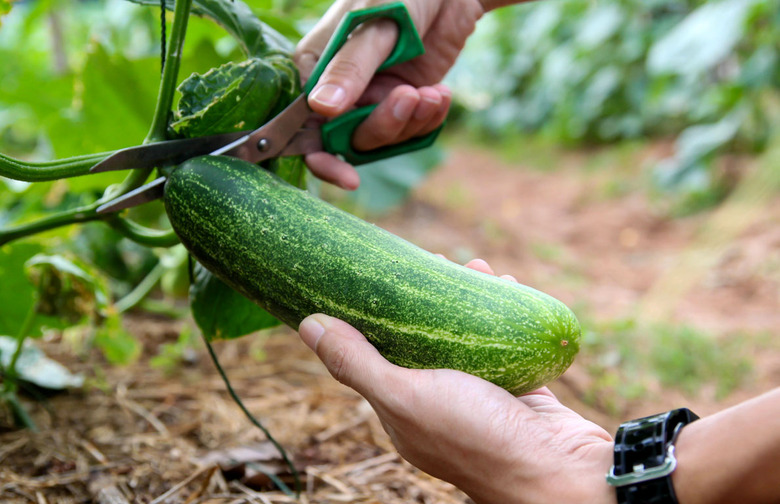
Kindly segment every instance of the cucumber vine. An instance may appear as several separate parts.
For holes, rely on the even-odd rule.
[[[151,122],[143,142],[147,144],[184,136],[190,131],[197,132],[191,136],[221,132],[212,130],[223,124],[245,124],[247,129],[256,128],[300,93],[299,76],[291,58],[292,43],[264,23],[240,0],[129,0],[138,4],[161,7],[161,75]],[[0,213],[0,257],[11,257],[12,251],[4,245],[60,227],[100,221],[115,233],[142,247],[165,249],[177,246],[180,240],[169,226],[152,228],[134,220],[126,213],[97,214],[97,207],[144,184],[152,176],[153,168],[136,168],[128,171],[125,179],[93,195],[81,194],[69,200],[78,202],[29,221],[18,223],[4,221]],[[296,470],[282,447],[243,405],[233,389],[209,341],[218,335],[239,336],[279,323],[255,305],[248,309],[245,303],[252,303],[222,284],[198,265],[198,275],[192,275],[193,266],[185,256],[173,262],[188,268],[190,281],[200,301],[191,303],[194,318],[201,328],[208,351],[230,394],[253,424],[263,431],[280,452],[295,478],[296,491],[300,493],[300,481]],[[197,73],[180,84],[179,77],[186,34],[190,15],[205,16],[215,21],[235,39],[255,71],[245,72],[232,62],[211,70],[201,78]],[[0,154],[0,177],[32,184],[89,176],[91,167],[113,152],[98,152],[44,162],[31,162]],[[32,429],[36,426],[16,396],[20,383],[16,367],[26,340],[36,331],[41,309],[40,299],[47,286],[39,279],[36,293],[23,320],[17,321],[16,346],[9,365],[1,366],[2,384],[0,398],[10,409],[17,424]],[[103,300],[102,288],[92,285],[85,288],[93,300],[90,315],[80,314],[78,320],[103,318],[121,313],[139,305],[170,269],[161,256],[139,281],[114,302]],[[197,310],[207,292],[230,305],[227,309],[253,310],[261,314],[243,318],[241,327],[214,330],[225,321],[204,322]],[[265,166],[297,184],[303,184],[304,165],[301,156],[268,162]],[[45,260],[48,273],[61,274],[63,278],[75,274],[77,283],[90,284],[89,273],[74,262]],[[221,114],[252,114],[252,119],[219,121]],[[178,89],[189,109],[174,111],[174,102]],[[196,103],[205,105],[204,114],[192,109],[194,100],[186,100],[187,94],[199,93]],[[171,125],[175,118],[195,129],[181,131]],[[169,37],[166,41],[166,14],[172,11]],[[248,81],[241,85],[232,86],[231,79]],[[263,103],[266,116],[258,113],[258,103]],[[281,490],[291,493],[284,483],[279,481]],[[218,86],[227,86],[231,94],[225,99],[226,91]],[[229,107],[220,103],[221,98],[230,101]],[[234,107],[238,99],[244,100],[241,107]],[[0,334],[4,329],[0,315]]]

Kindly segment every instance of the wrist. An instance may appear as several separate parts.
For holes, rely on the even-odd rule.
[[[563,466],[548,468],[544,474],[532,475],[532,479],[523,478],[515,483],[507,499],[495,501],[495,504],[547,504],[551,503],[562,504],[618,504],[614,488],[607,484],[604,476],[612,464],[614,443],[605,441],[584,446],[578,449],[576,460]]]
[[[780,502],[780,486],[777,481],[780,474],[780,387],[771,392],[693,423],[681,431],[677,445],[678,468],[671,476],[680,504],[760,503]]]

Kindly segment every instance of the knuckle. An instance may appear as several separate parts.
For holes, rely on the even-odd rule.
[[[366,71],[365,66],[350,58],[340,57],[341,58],[334,59],[328,67],[326,73],[323,77],[324,80],[337,80],[344,83],[347,83],[352,81],[356,75],[363,77]]]
[[[334,378],[341,383],[348,385],[350,373],[352,357],[352,353],[349,348],[343,345],[339,345],[333,348],[328,356],[328,369]]]

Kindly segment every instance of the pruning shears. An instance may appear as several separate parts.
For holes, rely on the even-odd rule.
[[[377,71],[382,70],[424,54],[424,46],[402,1],[348,12],[340,23],[299,96],[277,115],[258,129],[192,138],[163,141],[119,150],[92,167],[91,173],[128,169],[161,167],[179,164],[191,158],[202,155],[225,155],[240,158],[253,163],[276,157],[290,156],[322,151],[342,156],[349,164],[358,165],[391,157],[431,146],[439,134],[441,127],[431,133],[396,144],[368,151],[355,151],[351,145],[352,135],[360,123],[376,108],[376,104],[357,108],[316,127],[304,127],[313,114],[308,105],[307,98],[329,63],[357,27],[370,20],[381,18],[391,19],[397,23],[399,35],[394,49]],[[98,213],[112,212],[139,205],[162,197],[166,178],[162,176],[99,207]]]

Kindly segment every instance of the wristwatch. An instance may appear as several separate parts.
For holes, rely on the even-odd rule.
[[[698,416],[685,407],[662,413],[622,423],[615,436],[614,463],[606,477],[608,483],[616,488],[619,504],[678,504],[670,476],[678,464],[675,455],[675,442],[682,427],[698,419]]]

